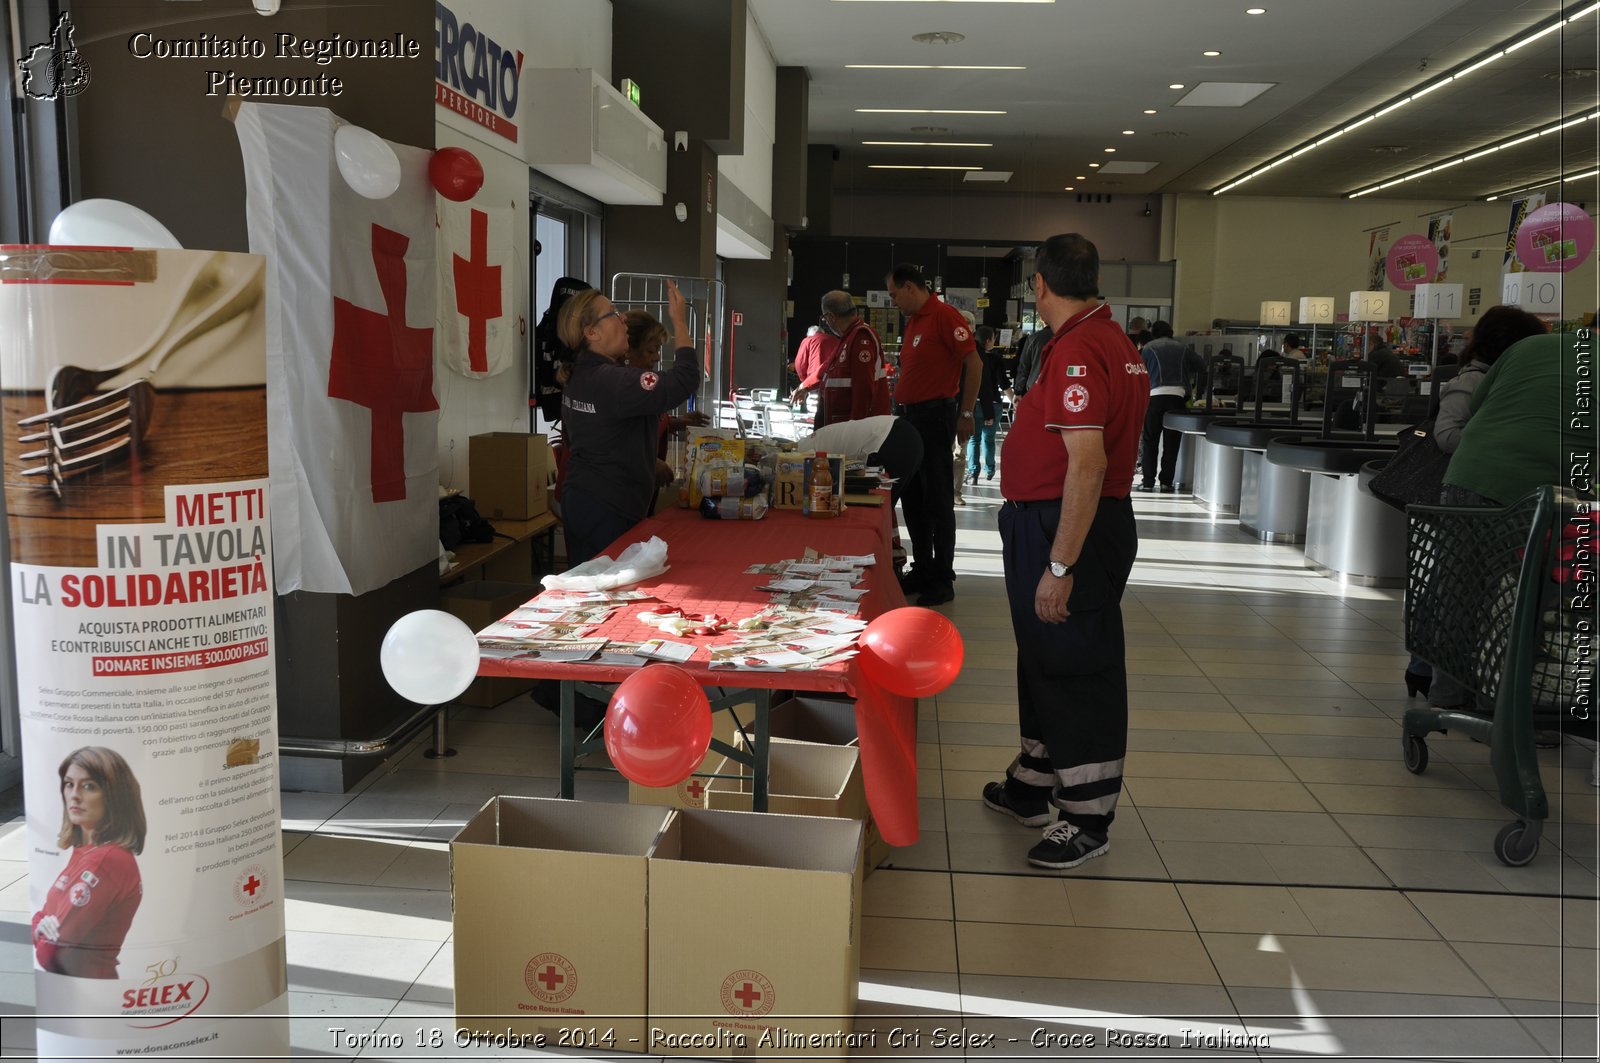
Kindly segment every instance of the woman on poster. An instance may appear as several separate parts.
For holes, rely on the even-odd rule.
[[[32,918],[32,936],[37,963],[46,971],[82,978],[116,978],[119,951],[142,898],[142,884],[135,856],[143,850],[147,827],[139,783],[121,754],[105,747],[82,747],[69,754],[58,768],[63,817],[57,845],[73,850],[66,866],[49,889],[44,904]]]

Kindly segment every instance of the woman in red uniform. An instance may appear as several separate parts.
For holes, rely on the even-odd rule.
[[[32,918],[32,933],[36,959],[44,970],[80,978],[116,978],[119,951],[142,898],[142,883],[134,856],[142,851],[147,829],[139,784],[122,755],[103,747],[83,747],[66,756],[58,770],[64,812],[58,846],[73,849],[67,865],[49,889],[43,906]]]

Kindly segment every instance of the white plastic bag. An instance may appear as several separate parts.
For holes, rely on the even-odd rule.
[[[630,545],[615,560],[602,555],[574,567],[563,573],[548,575],[542,578],[541,583],[546,589],[577,591],[609,590],[630,585],[655,576],[667,570],[667,544],[660,537],[653,537],[648,540]]]

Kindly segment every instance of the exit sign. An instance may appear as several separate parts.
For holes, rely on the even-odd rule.
[[[621,88],[623,93],[635,107],[641,106],[641,92],[638,84],[630,79],[622,78]]]

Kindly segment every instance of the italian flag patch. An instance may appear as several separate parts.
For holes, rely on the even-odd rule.
[[[1082,377],[1087,375],[1085,366],[1078,365],[1074,366],[1068,365],[1065,371],[1067,377]]]

